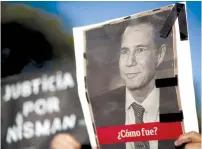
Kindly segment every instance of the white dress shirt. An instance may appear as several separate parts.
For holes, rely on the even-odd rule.
[[[129,90],[126,87],[126,107],[125,105],[126,118],[125,123],[126,125],[131,124],[135,124],[135,116],[134,111],[131,105],[134,101],[135,102],[139,104],[144,107],[145,111],[143,117],[143,119],[144,123],[153,122],[159,122],[159,100],[160,96],[159,89],[155,87],[154,88],[144,101],[142,103],[138,103],[132,96]],[[150,147],[150,149],[158,149],[158,141],[149,141]],[[135,149],[135,147],[134,142],[130,142],[126,143],[126,149]]]

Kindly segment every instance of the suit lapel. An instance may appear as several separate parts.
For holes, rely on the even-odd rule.
[[[122,122],[124,126],[125,124],[125,109],[126,99],[125,95],[126,97],[126,91],[125,87],[121,87],[123,88],[123,96],[122,97],[124,102],[121,106],[121,111],[123,114],[123,115],[122,118],[123,116]]]
[[[158,149],[174,149],[175,148],[174,143],[175,140],[160,140],[162,141],[158,141]]]
[[[160,105],[159,110],[160,108],[160,114],[173,113],[177,112],[179,111],[178,107],[177,96],[176,92],[175,87],[166,87],[164,88],[160,88]],[[170,149],[175,148],[174,145],[174,140],[161,140],[159,141],[158,142],[158,149]]]
[[[117,92],[117,93],[115,101],[113,98],[113,103],[114,101],[113,105],[117,105],[116,109],[115,107],[114,109],[110,115],[112,116],[117,115],[113,118],[115,118],[114,122],[115,123],[111,125],[125,125],[125,87],[122,87],[118,89]]]
[[[92,107],[96,125],[96,127],[116,126],[119,125],[125,125],[125,87],[121,87],[112,91],[110,91],[102,95],[95,97],[91,102]]]
[[[164,88],[160,88],[160,105],[159,110],[160,108],[160,114],[171,113],[179,112],[178,104],[177,100],[177,96],[176,92],[175,87],[166,87]]]
[[[107,102],[106,109],[109,109],[111,107],[111,109],[112,110],[108,111],[107,117],[104,118],[107,119],[107,120],[104,125],[108,126],[112,126],[125,125],[125,87],[122,87],[110,92],[111,93],[107,95],[103,98],[108,100]],[[125,149],[125,143],[120,143],[122,144],[110,144],[100,145],[101,149]],[[112,107],[110,106],[114,106]]]

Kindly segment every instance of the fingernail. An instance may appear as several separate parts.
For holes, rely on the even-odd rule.
[[[180,141],[178,140],[177,140],[174,142],[175,146],[179,146],[180,145]]]
[[[185,143],[190,143],[192,141],[190,140],[176,140],[174,144],[176,145],[174,146],[179,146]]]

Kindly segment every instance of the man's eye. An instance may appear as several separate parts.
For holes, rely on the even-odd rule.
[[[128,54],[128,50],[121,50],[121,54]]]
[[[140,53],[146,50],[146,48],[137,48],[136,51],[136,53]]]

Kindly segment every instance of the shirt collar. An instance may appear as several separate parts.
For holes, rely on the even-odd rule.
[[[159,89],[155,87],[154,88],[151,92],[147,97],[141,104],[136,101],[133,97],[128,89],[126,87],[126,107],[125,107],[127,111],[130,108],[132,103],[135,102],[139,104],[144,107],[146,113],[148,113],[155,116],[158,114],[159,106],[159,95],[160,97]]]

